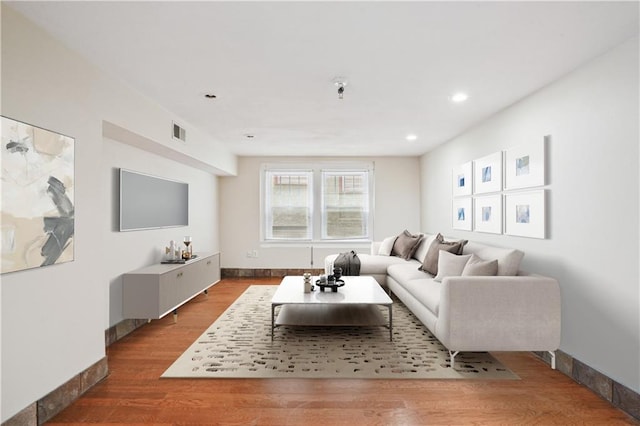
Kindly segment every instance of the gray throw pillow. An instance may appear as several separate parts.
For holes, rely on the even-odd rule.
[[[408,231],[406,230],[398,236],[395,241],[392,248],[391,255],[400,257],[406,260],[412,259],[411,258],[417,249],[423,235],[413,235]]]
[[[498,260],[484,260],[475,254],[472,254],[470,259],[466,264],[461,274],[463,276],[496,276],[498,272]]]
[[[443,236],[441,234],[437,234],[436,238],[431,245],[424,259],[423,264],[418,268],[421,270],[429,273],[435,276],[438,272],[438,260],[440,251],[443,250],[455,254],[462,254],[464,246],[469,240],[452,241],[445,241]]]

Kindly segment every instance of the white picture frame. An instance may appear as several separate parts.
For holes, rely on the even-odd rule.
[[[504,189],[507,190],[536,187],[545,185],[545,141],[543,140],[538,142],[512,148],[505,151],[504,156],[505,172]]]
[[[526,237],[544,239],[546,235],[545,220],[546,213],[545,208],[545,202],[546,194],[545,190],[538,190],[509,194],[505,194],[504,198],[505,230],[505,234],[509,235]]]
[[[452,181],[453,195],[454,197],[461,196],[468,196],[472,194],[473,181],[472,168],[472,162],[470,161],[459,166],[453,168],[452,175]]]
[[[502,234],[503,230],[503,222],[502,195],[500,194],[493,195],[474,198],[473,213],[474,211],[474,231],[497,234]]]
[[[502,152],[500,151],[473,161],[474,179],[473,178],[474,188],[474,194],[480,194],[496,192],[501,192],[503,183],[502,178],[503,161]]]
[[[454,229],[470,231],[472,230],[472,221],[473,217],[472,206],[472,197],[462,197],[460,198],[454,198],[452,205],[452,228]]]

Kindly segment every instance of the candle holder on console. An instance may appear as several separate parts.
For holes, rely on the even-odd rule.
[[[183,241],[184,245],[185,243],[186,249],[182,251],[182,257],[184,260],[188,260],[192,258],[193,258],[193,254],[192,249],[193,249],[192,242],[192,237],[190,236],[185,236]]]

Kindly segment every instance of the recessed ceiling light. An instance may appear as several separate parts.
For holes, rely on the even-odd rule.
[[[406,136],[406,140],[409,141],[413,141],[417,140],[417,135],[413,134],[409,134]]]
[[[451,102],[460,103],[465,101],[468,99],[468,95],[466,93],[462,92],[458,92],[454,94],[450,97]]]

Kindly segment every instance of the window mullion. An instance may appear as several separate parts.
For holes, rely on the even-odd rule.
[[[322,174],[320,169],[315,168],[313,172],[313,203],[312,216],[313,230],[312,241],[318,241],[322,240],[322,222],[323,218],[322,205]]]

